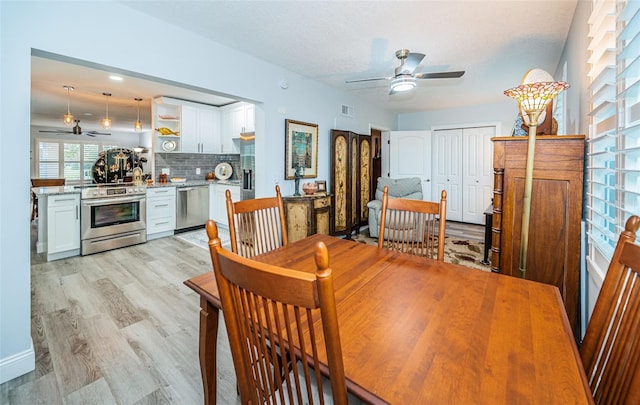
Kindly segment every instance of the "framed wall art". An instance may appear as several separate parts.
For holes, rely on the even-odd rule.
[[[318,125],[314,124],[286,119],[285,146],[285,179],[306,178],[313,178],[317,177],[318,145]]]

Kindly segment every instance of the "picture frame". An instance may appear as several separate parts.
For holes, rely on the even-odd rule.
[[[327,191],[326,180],[319,180],[315,181],[317,188],[316,194],[326,194]]]
[[[286,119],[285,122],[285,180],[296,179],[296,171],[300,172],[298,178],[316,178],[318,171],[317,167],[318,155],[318,125],[294,120]]]

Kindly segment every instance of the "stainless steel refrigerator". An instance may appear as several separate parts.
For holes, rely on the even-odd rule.
[[[241,196],[242,200],[252,199],[255,198],[255,193],[254,189],[255,181],[255,134],[252,132],[248,133],[242,133],[240,137],[240,166],[242,177],[242,185]]]

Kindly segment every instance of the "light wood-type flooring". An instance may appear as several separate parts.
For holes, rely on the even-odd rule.
[[[38,255],[32,248],[31,280],[32,284],[32,337],[36,358],[36,370],[0,385],[0,404],[202,404],[203,398],[198,353],[199,297],[183,284],[184,280],[211,270],[210,258],[207,250],[176,237],[168,237],[143,244],[91,255],[46,262],[43,254]],[[218,402],[222,404],[238,404],[235,377],[222,318],[218,342]],[[484,227],[455,223],[447,223],[447,235],[482,241]],[[35,233],[32,228],[32,247],[35,245]]]

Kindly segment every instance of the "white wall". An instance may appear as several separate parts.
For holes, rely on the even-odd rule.
[[[30,77],[31,50],[36,49],[204,88],[257,102],[256,115],[256,149],[265,152],[256,156],[256,171],[265,177],[256,186],[256,195],[272,195],[275,180],[280,183],[285,195],[293,192],[293,181],[283,181],[285,118],[319,124],[319,179],[329,179],[329,129],[338,128],[368,134],[370,126],[394,129],[395,118],[393,114],[370,108],[359,99],[257,59],[142,14],[118,2],[109,1],[91,2],[34,2],[0,1],[0,58],[1,62],[0,125],[0,383],[33,369],[34,361],[30,333],[30,241],[29,237]],[[352,119],[339,117],[342,103],[353,106],[357,115]],[[278,82],[284,78],[290,83],[287,90],[280,89]]]
[[[398,114],[398,130],[429,130],[434,127],[463,124],[473,124],[502,122],[502,134],[497,134],[497,136],[510,136],[518,111],[517,104],[513,99],[505,97],[505,101],[500,103],[450,109],[426,111],[411,113],[402,113]],[[516,86],[518,83],[513,84],[505,84],[505,89]]]

